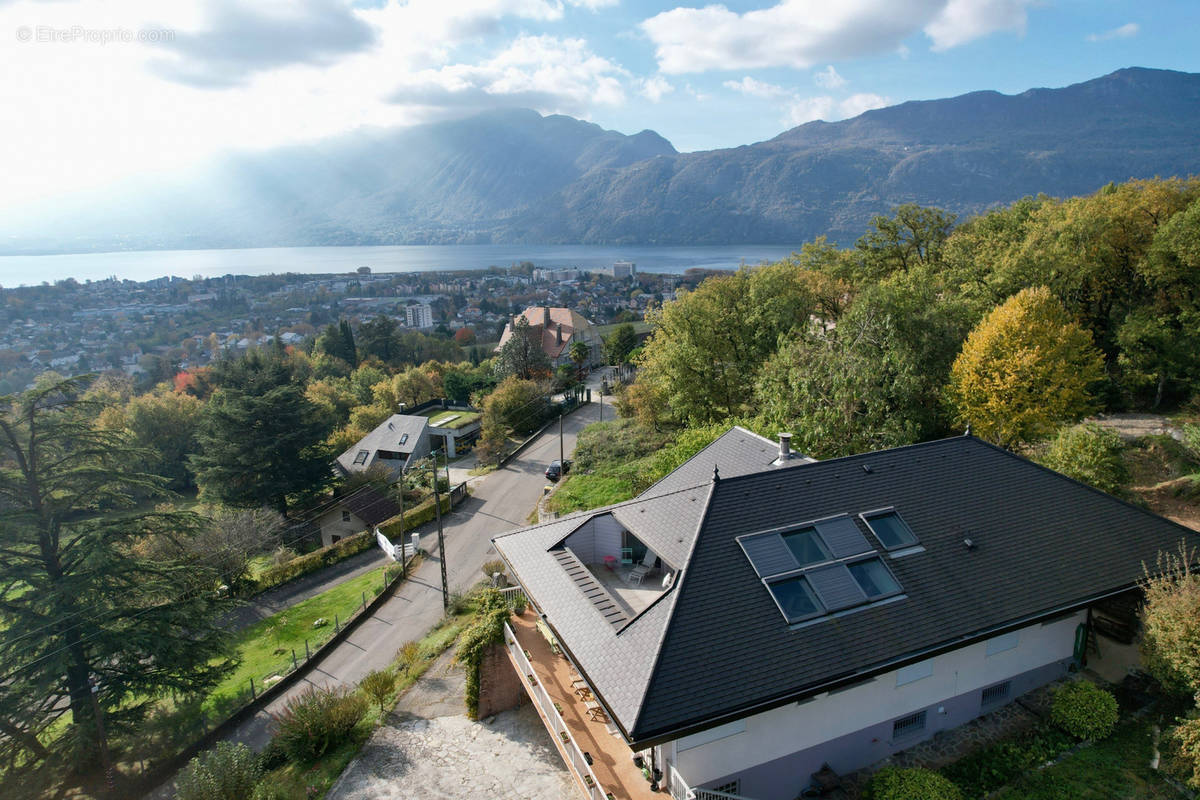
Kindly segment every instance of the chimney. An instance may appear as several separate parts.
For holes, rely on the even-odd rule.
[[[550,323],[551,314],[550,313],[550,307],[546,306],[547,307],[543,307],[543,327],[548,330]]]
[[[788,461],[792,456],[790,445],[790,441],[792,437],[791,433],[782,432],[778,434],[779,444],[779,450],[778,461]]]
[[[562,337],[562,324],[558,322],[557,327],[557,344],[561,345],[563,340]]]

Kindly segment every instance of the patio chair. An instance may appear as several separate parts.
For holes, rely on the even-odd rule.
[[[654,564],[657,558],[653,551],[647,549],[646,554],[641,563],[634,566],[629,575],[629,581],[630,585],[641,585],[642,581],[654,568]]]

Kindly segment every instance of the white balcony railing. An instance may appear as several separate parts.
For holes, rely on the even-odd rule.
[[[586,796],[591,800],[605,800],[605,792],[596,776],[584,758],[582,752],[543,686],[541,680],[528,681],[528,676],[537,675],[516,639],[511,627],[505,622],[504,633],[506,645],[517,664],[523,680],[530,692],[532,698],[552,726],[551,734],[558,738],[568,756],[569,765],[584,785]]]
[[[669,765],[669,789],[674,800],[751,800],[742,796],[709,789],[692,789],[672,765]]]

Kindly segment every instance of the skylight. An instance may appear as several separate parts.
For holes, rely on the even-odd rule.
[[[370,454],[368,450],[360,450],[356,455],[353,463],[356,465],[361,464],[365,464],[368,459]]]
[[[844,514],[811,522],[739,536],[737,540],[786,620],[793,623],[849,609],[899,594],[903,590],[879,553],[862,534],[853,518]],[[902,547],[905,539],[894,537],[888,541],[898,541]]]
[[[409,437],[409,433],[403,433],[399,441],[399,445],[404,445],[407,441]]]
[[[818,615],[822,610],[805,578],[801,576],[782,580],[768,584],[769,589],[781,611],[790,623]]]
[[[806,566],[831,560],[831,555],[813,526],[782,535],[782,539],[800,566]]]
[[[887,550],[893,550],[917,545],[919,540],[896,510],[888,509],[876,512],[867,512],[860,515],[863,520]]]

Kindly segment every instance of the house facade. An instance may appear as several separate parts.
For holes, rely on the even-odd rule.
[[[630,757],[638,754],[675,798],[747,797],[757,800],[793,800],[825,764],[837,773],[851,772],[977,717],[1068,673],[1086,654],[1090,608],[1106,598],[1131,591],[1159,552],[1196,544],[1196,533],[969,436],[817,463],[736,427],[636,499],[496,537],[494,544],[587,693]],[[517,619],[508,633],[511,651],[538,652]],[[557,665],[530,663],[542,689],[549,692]],[[570,691],[545,718],[556,725],[572,714]],[[562,741],[589,736],[587,723]],[[622,787],[632,797],[645,787]],[[602,734],[590,746],[606,746]]]
[[[601,361],[603,343],[594,325],[579,313],[568,308],[540,306],[527,308],[521,315],[529,325],[529,336],[538,343],[553,367],[573,364],[570,354],[571,344],[582,341],[589,349],[589,358],[585,365],[591,366]],[[506,325],[496,350],[500,350],[513,334],[515,318]]]
[[[312,522],[319,530],[321,546],[328,546],[350,536],[372,529],[389,521],[402,512],[398,503],[370,486],[364,486],[349,494],[335,499],[321,510]]]

